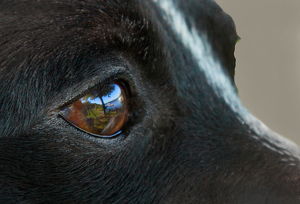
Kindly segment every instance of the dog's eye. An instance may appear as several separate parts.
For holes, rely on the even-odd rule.
[[[60,111],[60,115],[73,125],[78,128],[93,135],[101,137],[111,137],[117,135],[121,130],[128,118],[129,111],[128,102],[126,91],[124,86],[120,83],[113,83],[98,90],[94,90],[89,92],[83,97],[71,104],[65,107]]]

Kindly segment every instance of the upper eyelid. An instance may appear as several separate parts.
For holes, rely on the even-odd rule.
[[[121,80],[122,76],[124,76],[126,75],[125,72],[120,72],[116,73],[112,76],[107,77],[101,80],[97,80],[89,86],[84,89],[77,94],[77,95],[69,97],[71,99],[68,99],[64,102],[58,105],[58,106],[55,108],[59,110],[73,103],[81,98],[91,91],[96,89],[99,88],[101,89],[101,85],[102,86],[108,83],[111,83],[120,78]]]
[[[97,84],[95,85],[94,85],[89,88],[76,96],[64,103],[57,108],[60,109],[61,109],[73,103],[81,98],[87,94],[91,91],[95,90],[97,86],[100,86]]]
[[[73,74],[73,78],[72,81],[66,81],[59,85],[59,90],[53,90],[53,93],[57,93],[45,99],[47,103],[45,104],[46,108],[44,110],[41,114],[45,114],[49,113],[54,114],[61,108],[69,104],[76,99],[79,99],[81,95],[83,95],[91,89],[106,80],[118,76],[127,76],[131,79],[128,66],[131,66],[127,62],[127,60],[115,52],[108,52],[98,57],[98,62],[86,69],[83,66],[83,69],[78,69],[76,74]]]

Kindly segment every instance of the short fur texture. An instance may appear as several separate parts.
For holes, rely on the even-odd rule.
[[[217,84],[235,90],[234,79],[235,60],[234,47],[238,37],[232,20],[213,0],[87,0],[83,1],[73,0],[3,0],[0,5],[0,203],[185,203],[222,204],[226,203],[273,204],[277,203],[292,204],[300,203],[300,158],[299,148],[269,130],[261,123],[250,115],[247,111],[237,112],[233,103],[224,98],[207,76],[208,69],[219,65],[222,69],[209,75],[217,81],[222,73],[228,79]],[[130,117],[121,134],[116,137],[104,139],[92,136],[73,127],[59,116],[60,108],[72,102],[89,89],[116,80],[122,80],[130,93]],[[205,57],[201,62],[183,41],[186,33],[179,35],[169,14],[176,10],[182,16],[182,25],[186,23],[189,33],[194,29],[194,35],[203,41],[203,47],[198,47]],[[162,2],[169,3],[165,11]],[[238,97],[236,91],[229,96]]]

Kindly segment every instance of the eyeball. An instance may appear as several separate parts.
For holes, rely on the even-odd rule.
[[[98,90],[93,90],[89,92],[84,96],[78,100],[67,106],[62,108],[60,112],[60,115],[71,124],[77,128],[95,136],[102,137],[112,137],[120,133],[123,127],[128,119],[129,109],[128,104],[128,100],[125,87],[122,83],[115,83],[102,87]]]

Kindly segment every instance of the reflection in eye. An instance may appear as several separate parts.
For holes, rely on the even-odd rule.
[[[101,90],[95,90],[90,92],[83,97],[68,106],[63,108],[60,113],[66,120],[76,127],[87,132],[101,137],[106,136],[113,136],[119,133],[121,129],[124,125],[128,118],[128,107],[126,95],[123,86],[115,83],[105,87],[101,88]]]

